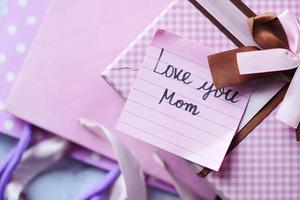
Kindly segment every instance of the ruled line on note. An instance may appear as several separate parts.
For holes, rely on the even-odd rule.
[[[234,104],[231,103],[226,101],[225,99],[219,98],[215,98],[218,100],[223,101],[229,104],[233,104],[232,105],[240,108],[244,110],[245,109],[241,106]],[[186,85],[186,86],[198,91],[199,92],[205,94],[205,92],[200,90],[197,90],[197,87],[194,87],[190,85]],[[149,71],[153,72],[152,68],[147,67],[144,65],[141,66],[141,67]],[[185,83],[179,82],[175,79],[171,78],[169,80],[175,81],[175,82],[180,84],[184,84]],[[241,94],[239,94],[239,98],[240,97],[247,99],[248,99],[247,97]],[[136,79],[137,78],[142,78],[137,75]]]
[[[142,106],[158,113],[160,113],[160,114],[173,119],[177,121],[193,127],[203,132],[216,137],[219,138],[220,138],[219,136],[213,133],[207,131],[199,127],[193,125],[193,124],[182,121],[172,116],[166,114],[160,111],[154,109],[148,106],[136,101],[132,99],[128,99],[128,100],[133,102]],[[234,130],[229,130],[232,131]],[[222,138],[225,139],[227,138]]]
[[[200,144],[203,145],[208,146],[208,147],[220,152],[224,151],[224,149],[220,149],[216,148],[215,147],[211,145],[198,140],[197,138],[191,137],[185,134],[182,134],[178,132],[175,130],[169,128],[151,120],[136,114],[124,109],[124,112],[128,113],[139,118],[156,125],[169,131],[171,131],[177,134],[178,135],[182,136],[191,140],[195,141]],[[223,138],[218,137],[219,139],[224,140]]]
[[[224,125],[219,123],[206,118],[200,115],[198,117],[210,122],[214,124],[216,124],[222,127],[227,129],[228,130],[233,130],[229,127],[225,126]],[[160,100],[160,99],[150,94],[140,90],[136,88],[132,88],[132,89],[144,94],[156,99]],[[165,103],[167,102],[162,101]]]
[[[163,137],[159,137],[155,135],[144,130],[132,125],[127,123],[128,122],[120,121],[118,122],[128,126],[140,131],[142,131],[144,133],[153,137],[161,140],[165,142],[175,146],[179,148],[195,155],[198,157],[207,159],[214,162],[218,162],[218,160],[213,159],[209,157],[203,155],[199,155],[199,154],[177,144],[164,139]]]
[[[157,87],[162,88],[160,89],[165,89],[165,87],[163,87],[153,82],[147,80],[139,76],[138,76],[135,78],[146,82]],[[215,109],[210,106],[209,105],[198,102],[198,101],[188,97],[186,97],[183,95],[179,93],[176,93],[180,96],[187,98],[193,101],[206,106],[213,110]],[[234,106],[238,108],[238,109],[245,110],[242,107],[234,104],[229,103],[226,101],[225,100],[216,98],[218,100],[220,100],[226,103]],[[231,117],[236,119],[236,117],[234,116],[232,116],[228,114],[225,115],[231,116]],[[217,110],[215,111],[217,111],[221,113],[222,113],[221,111]],[[170,91],[172,91],[171,88]],[[198,90],[197,92],[199,92]]]
[[[153,72],[153,71],[152,67],[148,67],[144,65],[141,66],[141,67],[149,71]],[[207,80],[201,77],[195,75],[195,74],[191,74],[194,76],[205,81],[212,83],[211,80]],[[246,95],[240,94],[238,95],[243,98],[248,99],[248,97],[244,96]],[[194,87],[190,85],[186,85],[189,87],[195,89],[197,89],[197,87]],[[179,82],[175,79],[170,79],[177,82],[181,84],[183,84],[185,83]],[[218,99],[224,101],[227,103],[230,103],[228,102],[223,99]],[[199,92],[204,93],[203,91],[199,91]],[[182,69],[180,68],[176,67],[179,69]],[[161,60],[160,62],[162,62]],[[165,64],[167,64],[166,62]]]

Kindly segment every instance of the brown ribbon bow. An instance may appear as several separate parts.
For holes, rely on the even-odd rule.
[[[247,81],[263,77],[271,73],[265,73],[245,75],[240,75],[239,72],[237,63],[236,54],[240,52],[251,51],[256,51],[260,49],[252,46],[243,47],[215,54],[208,57],[208,60],[214,83],[217,88],[225,87],[231,85],[240,84]],[[262,49],[282,48],[289,49],[288,39],[283,27],[277,17],[274,13],[268,13],[266,14],[248,18],[248,22],[249,28],[255,41],[260,47]]]
[[[241,52],[252,51],[257,51],[261,49],[267,49],[280,48],[289,49],[289,45],[287,36],[282,25],[280,21],[274,13],[267,13],[265,14],[248,18],[248,23],[250,31],[252,34],[253,38],[260,48],[252,46],[243,47],[219,53],[208,56],[208,60],[213,80],[216,88],[220,88],[232,85],[240,84],[250,80],[261,78],[278,72],[261,73],[255,74],[240,75],[237,62],[237,53]],[[284,71],[284,75],[291,77],[295,71],[295,70]],[[300,141],[300,124],[296,131],[297,140]]]

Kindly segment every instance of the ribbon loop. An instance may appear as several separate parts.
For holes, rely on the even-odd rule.
[[[223,52],[208,56],[208,60],[212,77],[214,83],[216,88],[220,88],[229,86],[231,85],[240,84],[247,81],[257,78],[257,76],[258,75],[240,75],[239,72],[236,54],[242,52],[251,52],[259,50],[255,47],[244,47],[236,49],[232,50]],[[265,76],[262,74],[258,76]]]
[[[287,10],[277,17],[279,19],[286,34],[288,39],[289,48],[293,53],[298,54],[300,53],[300,27],[298,22],[296,18],[292,13]]]
[[[280,106],[276,116],[278,120],[279,120],[292,127],[296,129],[298,127],[300,120],[300,105],[299,107],[300,91],[299,87],[300,79],[300,69],[298,68],[291,82],[285,97]]]
[[[281,23],[277,17],[276,14],[272,13],[267,13],[265,14],[249,18],[248,21],[249,28],[252,35],[257,44],[263,49],[267,49],[280,48],[288,49],[289,47],[288,39],[284,29]]]
[[[288,50],[280,48],[275,48],[277,49],[271,49],[258,51],[237,53],[237,60],[239,72],[241,75],[245,74],[249,74],[262,73],[269,72],[284,71],[296,68],[299,66],[298,56],[294,54]]]

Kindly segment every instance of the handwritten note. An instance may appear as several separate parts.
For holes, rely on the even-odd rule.
[[[195,42],[180,37],[162,30],[158,30],[148,51],[143,64],[140,69],[125,106],[117,124],[117,129],[123,132],[196,163],[214,170],[218,170],[220,166],[231,141],[235,133],[248,101],[251,93],[251,88],[247,86],[216,89],[212,81],[207,61],[207,55],[212,53],[210,49]]]

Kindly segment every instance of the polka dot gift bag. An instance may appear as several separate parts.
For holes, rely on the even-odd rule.
[[[43,130],[34,127],[31,136],[31,129],[27,129],[30,125],[22,120],[6,112],[6,100],[17,79],[24,61],[31,47],[33,41],[43,23],[44,18],[48,15],[52,0],[37,1],[23,0],[12,0],[7,2],[1,1],[0,35],[0,41],[1,45],[0,50],[0,87],[0,132],[18,139],[23,142],[22,147],[18,153],[13,152],[16,148],[12,149],[5,159],[1,161],[0,168],[0,174],[6,170],[5,181],[0,183],[1,187],[1,195],[5,186],[21,158],[22,153],[31,142],[33,144],[41,142],[53,137],[53,135]],[[66,153],[73,158],[102,169],[109,170],[115,165],[115,161],[105,157],[96,152],[86,149],[76,145],[72,145]],[[173,191],[171,187],[153,179],[149,179],[149,184],[155,187],[158,187],[168,191]],[[14,156],[17,158],[10,166],[12,167],[4,168]]]
[[[28,127],[27,123],[6,112],[6,99],[16,80],[19,73],[20,73],[23,62],[40,27],[49,10],[52,0],[38,1],[35,2],[27,0],[17,0],[15,1],[1,1],[0,33],[0,43],[2,44],[0,48],[0,75],[1,73],[0,84],[1,88],[0,93],[0,132],[7,135],[17,138],[26,139],[30,139],[30,134],[25,137],[24,130]],[[69,153],[73,158],[81,160],[85,162],[104,169],[109,169],[113,164],[113,162],[101,157],[97,153],[78,147],[74,147]],[[31,139],[33,143],[39,142],[53,136],[45,131],[38,129],[34,129]],[[11,159],[13,155],[12,151],[11,153],[7,155],[7,158]],[[3,166],[6,161],[3,161]]]

